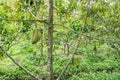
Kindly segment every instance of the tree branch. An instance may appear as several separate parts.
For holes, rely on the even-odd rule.
[[[78,49],[80,42],[80,40],[79,40],[75,49],[74,54],[73,52],[72,56],[62,71],[58,77],[57,80],[61,80],[60,79],[63,74],[63,72],[64,74],[66,70],[72,60],[73,60],[74,56],[76,53]]]
[[[38,20],[36,16],[29,10],[29,12],[34,19],[37,20]]]
[[[78,49],[80,42],[81,39],[80,38],[81,35],[83,35],[82,31],[83,33],[84,31],[84,29],[87,22],[88,12],[89,10],[90,0],[88,2],[88,3],[86,11],[87,11],[86,15],[83,26],[81,33],[81,34],[76,35],[78,36],[78,42],[74,52],[71,57],[70,59],[63,70],[62,71],[58,77],[57,80],[60,80],[61,76],[63,75],[70,63],[71,62],[74,60],[74,56],[76,53]]]
[[[86,11],[87,11],[86,14],[83,26],[82,31],[83,32],[84,32],[87,21],[88,13],[90,5],[90,0],[88,0],[87,8]]]
[[[0,50],[8,57],[13,61],[13,63],[17,65],[18,66],[28,74],[36,80],[37,80],[39,79],[35,76],[25,68],[13,59],[2,47],[3,46],[0,46]]]
[[[32,19],[34,20],[30,19],[32,20],[27,19],[29,20],[19,19],[14,19],[4,18],[0,18],[0,22],[1,20],[10,21],[38,21],[39,22],[48,24],[48,21],[46,19],[42,20],[36,19],[37,20]]]

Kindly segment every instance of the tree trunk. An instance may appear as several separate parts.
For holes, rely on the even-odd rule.
[[[43,56],[43,50],[44,40],[44,36],[43,29],[41,29],[41,36],[40,49],[40,55]]]
[[[63,43],[63,47],[64,55],[66,54],[66,45],[67,44]]]
[[[66,36],[67,40],[66,44],[67,50],[67,56],[69,56],[69,40],[68,35]]]
[[[69,42],[67,42],[66,46],[67,44],[67,56],[69,56]]]
[[[46,80],[52,80],[53,74],[53,53],[52,55],[53,51],[53,0],[49,0],[49,19],[48,32],[48,65],[47,63],[48,71],[48,79]]]

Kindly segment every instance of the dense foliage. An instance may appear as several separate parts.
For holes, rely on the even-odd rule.
[[[54,27],[53,34],[54,39],[53,40],[53,63],[54,79],[56,79],[64,68],[64,67],[71,57],[75,50],[78,41],[80,41],[76,52],[74,58],[74,63],[70,63],[64,74],[61,78],[61,80],[119,80],[120,78],[120,39],[120,1],[118,0],[63,0],[54,0],[54,12],[53,23]],[[48,0],[0,0],[0,44],[16,61],[22,65],[32,73],[39,78],[45,79],[47,76],[47,57],[48,35],[47,31],[48,29],[48,25],[49,11]],[[29,80],[34,79],[17,66],[0,50],[0,80]],[[31,41],[32,32],[36,27],[39,28],[40,34],[40,41],[33,45]]]

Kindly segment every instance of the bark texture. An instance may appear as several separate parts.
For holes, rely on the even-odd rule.
[[[53,51],[53,0],[49,0],[49,19],[48,32],[48,80],[52,80],[53,74],[53,53],[52,55]]]

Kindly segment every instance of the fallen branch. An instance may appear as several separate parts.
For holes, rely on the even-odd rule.
[[[3,46],[0,46],[0,50],[8,57],[14,62],[12,63],[14,63],[18,66],[28,74],[36,80],[37,80],[39,79],[35,76],[25,68],[13,59],[2,47]]]

